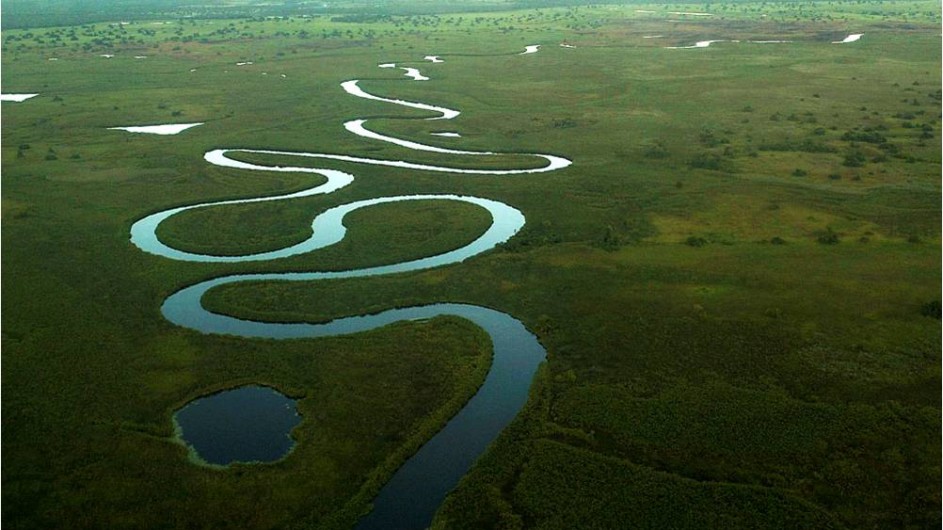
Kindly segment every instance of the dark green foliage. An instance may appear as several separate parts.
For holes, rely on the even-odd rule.
[[[878,132],[871,130],[872,131],[867,130],[863,131],[848,131],[842,135],[842,140],[856,142],[854,141],[878,144],[882,144],[887,142],[887,138]]]
[[[933,318],[940,320],[941,318],[941,300],[933,300],[922,305],[920,311],[923,316]]]
[[[600,247],[610,251],[618,249],[622,244],[622,240],[615,232],[612,226],[607,226],[604,231],[603,235],[600,242]]]
[[[759,146],[759,150],[770,151],[780,151],[784,152],[793,151],[811,153],[831,153],[836,152],[836,149],[820,141],[807,138],[800,140],[790,140],[774,143],[769,143]]]
[[[670,153],[665,145],[661,141],[657,141],[652,144],[645,147],[644,152],[644,157],[652,159],[663,159],[668,158]]]
[[[886,522],[908,517],[904,508],[895,506],[887,498],[893,471],[903,460],[930,461],[925,452],[930,441],[921,435],[909,442],[915,445],[901,451],[892,450],[880,433],[886,429],[904,427],[899,414],[907,414],[927,428],[940,421],[915,409],[906,412],[896,403],[874,405],[800,402],[782,394],[749,391],[711,382],[701,385],[678,385],[667,392],[641,398],[620,387],[600,386],[575,390],[560,399],[560,406],[554,408],[555,421],[593,434],[591,445],[596,451],[617,455],[635,463],[697,479],[704,488],[711,483],[720,489],[731,483],[761,488],[777,486],[763,493],[776,497],[775,491],[805,489],[813,505],[778,497],[775,510],[790,507],[791,514],[778,517],[810,516],[820,524],[832,524],[819,508],[831,509],[851,496],[867,502],[870,509],[857,515],[865,520]],[[856,462],[855,452],[862,449],[887,452],[884,460],[865,467]],[[733,510],[743,518],[766,513],[767,508]],[[917,501],[925,506],[934,501],[925,495]],[[657,475],[650,470],[638,469],[638,473]],[[733,498],[749,499],[745,492]],[[819,474],[809,481],[812,470]],[[758,523],[741,523],[748,528]],[[655,512],[670,513],[667,508]]]
[[[819,233],[816,239],[821,244],[829,245],[833,245],[839,243],[840,239],[838,234],[829,226],[825,231]]]
[[[711,129],[703,129],[699,135],[700,144],[706,147],[715,147],[719,145],[726,144],[731,141],[724,136],[720,136]]]
[[[685,241],[686,245],[697,248],[702,247],[708,244],[707,240],[701,237],[693,236],[689,236]]]
[[[550,221],[546,221],[539,226],[535,227],[528,225],[517,235],[509,241],[499,246],[504,250],[510,252],[520,252],[532,250],[545,246],[561,243],[563,240]],[[607,233],[612,228],[607,226]]]
[[[690,167],[699,169],[720,170],[723,168],[723,162],[721,157],[715,153],[709,152],[703,152],[696,155],[689,163]]]
[[[843,161],[843,165],[847,167],[861,167],[865,164],[867,160],[865,156],[861,151],[857,150],[853,150],[848,152],[845,156]]]
[[[534,445],[532,455],[514,490],[514,499],[525,520],[532,521],[535,528],[581,528],[591,521],[591,527],[601,529],[642,528],[661,529],[742,528],[823,529],[841,527],[822,510],[777,492],[732,484],[700,482],[653,470],[548,441],[543,441]],[[552,498],[536,494],[544,489],[554,492]]]
[[[389,15],[379,14],[353,14],[349,15],[340,15],[331,17],[331,22],[365,23],[374,23],[388,21],[392,19]]]
[[[575,119],[569,118],[564,118],[562,119],[558,119],[553,121],[553,127],[560,129],[567,129],[572,128],[577,126],[578,124]]]

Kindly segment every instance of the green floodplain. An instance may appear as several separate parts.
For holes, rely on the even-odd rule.
[[[167,295],[204,279],[239,272],[341,270],[415,259],[464,245],[488,227],[486,212],[447,200],[382,205],[353,213],[344,242],[306,255],[261,263],[209,264],[176,262],[141,252],[128,241],[135,220],[173,206],[302,190],[320,177],[219,168],[203,161],[203,152],[222,147],[312,151],[475,167],[530,167],[531,157],[467,158],[419,152],[349,134],[341,124],[357,117],[425,117],[430,114],[349,96],[339,83],[355,78],[372,94],[459,109],[463,114],[448,122],[372,119],[370,127],[384,134],[458,149],[557,154],[573,160],[571,167],[545,174],[494,176],[446,174],[318,160],[310,163],[354,173],[355,183],[326,196],[188,212],[161,225],[160,238],[181,249],[225,255],[276,249],[307,237],[312,216],[337,204],[386,195],[445,193],[485,196],[522,210],[528,223],[508,244],[461,264],[401,275],[301,284],[237,284],[211,291],[203,303],[215,311],[265,321],[317,321],[433,302],[460,302],[496,308],[523,321],[549,352],[526,407],[446,500],[432,526],[441,528],[940,528],[941,181],[941,6],[933,0],[564,5],[539,8],[537,4],[398,2],[383,11],[356,2],[338,3],[336,13],[234,2],[211,9],[154,11],[154,2],[131,3],[113,20],[102,14],[16,18],[31,1],[3,3],[2,92],[41,94],[22,103],[2,103],[2,516],[4,528],[350,528],[391,473],[473,395],[490,366],[490,343],[482,330],[456,317],[404,323],[349,337],[275,341],[204,335],[172,326],[160,316]],[[197,396],[249,383],[268,385],[300,400],[295,450],[280,463],[213,469],[192,464],[173,436],[172,412]],[[133,135],[108,126],[206,122],[175,136]],[[431,80],[415,83],[382,62],[418,67]],[[239,154],[243,160],[298,165],[299,159]],[[428,136],[442,130],[458,131],[462,139]],[[707,48],[667,49],[717,39]],[[850,34],[864,34],[859,41],[833,45]],[[531,44],[542,44],[539,53],[518,55]]]

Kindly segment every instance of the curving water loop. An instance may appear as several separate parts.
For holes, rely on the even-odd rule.
[[[400,321],[454,315],[473,321],[490,335],[494,350],[493,364],[481,388],[455,417],[398,470],[374,500],[372,512],[360,521],[357,528],[425,528],[431,521],[437,507],[484,450],[525,404],[530,381],[546,354],[534,336],[515,318],[496,310],[472,305],[444,303],[388,310],[378,314],[344,318],[321,324],[256,322],[211,312],[202,307],[201,298],[212,288],[235,283],[280,281],[307,282],[386,275],[456,264],[487,251],[513,237],[525,224],[524,214],[509,205],[487,198],[449,194],[404,195],[367,199],[333,207],[314,217],[309,238],[281,249],[238,256],[223,256],[186,252],[162,243],[156,234],[160,223],[184,211],[210,207],[292,199],[330,193],[353,183],[354,175],[337,170],[295,166],[263,165],[231,158],[232,153],[258,154],[321,159],[425,171],[480,175],[517,175],[554,171],[571,165],[570,159],[548,154],[529,154],[546,162],[540,167],[515,169],[472,169],[327,153],[285,151],[265,149],[221,148],[206,152],[203,159],[214,166],[244,170],[319,174],[328,180],[321,184],[289,194],[210,202],[177,207],[146,216],[132,225],[130,241],[145,252],[176,260],[198,262],[246,262],[286,258],[332,245],[343,240],[346,230],[342,220],[355,210],[385,203],[422,200],[462,201],[486,209],[493,219],[489,228],[475,240],[455,250],[403,262],[343,271],[239,274],[219,277],[186,287],[167,297],[160,310],[165,318],[177,325],[204,333],[279,339],[334,336],[365,331]],[[447,149],[380,134],[366,128],[367,119],[354,119],[343,124],[346,130],[363,138],[390,143],[413,150],[451,155],[496,156],[497,152]],[[421,103],[381,97],[365,92],[355,79],[340,84],[344,91],[353,96],[436,113],[429,120],[453,119],[461,113],[456,110]]]

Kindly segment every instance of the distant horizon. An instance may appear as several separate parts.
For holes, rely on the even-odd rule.
[[[287,0],[282,3],[254,0],[208,0],[197,2],[190,0],[3,0],[0,4],[0,29],[37,28],[119,21],[127,19],[136,20],[154,20],[188,18],[239,18],[265,16],[345,15],[429,15],[484,11],[510,11],[524,9],[608,4],[621,5],[626,2],[612,1],[593,2],[585,0],[389,0],[379,7],[374,0]],[[641,2],[647,4],[669,3],[656,1]]]

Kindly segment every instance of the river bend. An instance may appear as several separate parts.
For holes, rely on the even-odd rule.
[[[403,273],[459,263],[489,250],[513,237],[525,224],[524,215],[512,206],[486,198],[448,194],[432,194],[379,197],[336,206],[314,217],[310,238],[282,249],[239,256],[222,256],[184,252],[160,242],[156,231],[161,222],[184,211],[217,206],[292,199],[333,192],[352,183],[356,176],[342,171],[304,167],[251,164],[229,157],[236,152],[316,158],[425,171],[478,175],[516,175],[554,171],[568,167],[572,161],[559,156],[535,153],[530,156],[545,162],[538,167],[523,169],[466,169],[331,153],[222,148],[209,151],[203,157],[208,163],[222,167],[258,171],[314,173],[327,178],[324,183],[289,194],[209,202],[172,208],[144,217],[131,226],[131,242],[141,250],[170,259],[197,262],[244,262],[278,259],[313,251],[342,241],[346,232],[343,222],[345,215],[358,209],[391,202],[422,200],[441,200],[465,202],[487,209],[493,219],[490,227],[471,243],[447,252],[410,261],[344,271],[314,271],[226,275],[180,289],[165,300],[161,308],[163,316],[176,325],[204,333],[233,335],[242,337],[284,339],[334,336],[362,332],[398,322],[452,315],[469,320],[486,331],[492,340],[494,353],[492,365],[481,388],[452,419],[395,473],[373,501],[373,510],[358,523],[358,528],[415,529],[428,527],[438,506],[488,446],[523,407],[534,375],[546,354],[534,335],[516,318],[493,309],[465,304],[441,303],[389,310],[376,314],[343,318],[320,324],[259,322],[213,313],[202,307],[202,296],[212,288],[233,283],[272,281],[312,282]],[[497,152],[448,149],[384,135],[368,130],[365,118],[345,122],[345,130],[369,140],[387,142],[414,150],[461,156],[501,155]],[[435,113],[427,120],[447,120],[460,116],[457,110],[422,103],[379,97],[363,90],[356,79],[340,84],[348,95]]]

